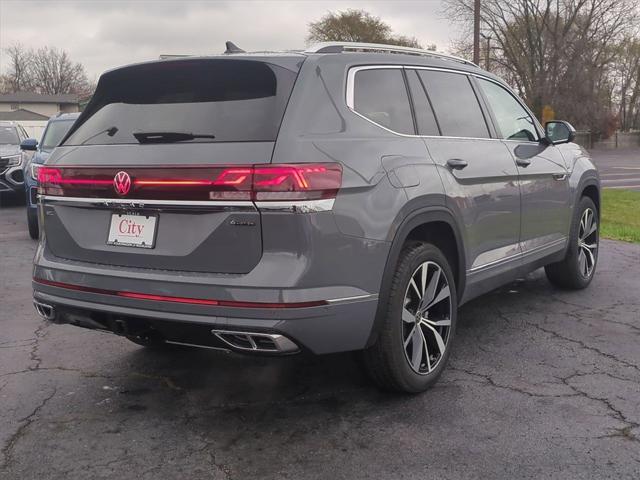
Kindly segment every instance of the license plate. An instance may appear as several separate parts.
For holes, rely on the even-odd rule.
[[[112,214],[108,235],[107,244],[112,245],[145,248],[153,248],[155,240],[155,233],[157,221],[157,216],[153,215],[119,214]]]

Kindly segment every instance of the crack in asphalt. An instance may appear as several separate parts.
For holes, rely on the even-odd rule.
[[[27,429],[35,420],[38,414],[44,407],[57,393],[57,388],[53,387],[51,394],[43,398],[42,402],[36,406],[32,412],[18,421],[21,424],[15,432],[10,436],[5,445],[0,451],[4,455],[4,460],[0,467],[0,469],[6,470],[9,467],[13,460],[13,450],[18,441],[24,436]]]
[[[578,345],[582,348],[596,353],[615,362],[640,372],[640,367],[625,360],[619,358],[612,354],[603,351],[596,347],[586,344],[584,341],[571,338],[563,335],[553,330],[545,328],[535,323],[524,320],[524,323],[532,327],[565,341]],[[547,318],[545,315],[545,322]]]
[[[503,389],[531,397],[538,398],[567,398],[579,396],[577,393],[569,394],[551,394],[537,393],[510,385],[502,384],[497,383],[490,375],[474,372],[468,369],[463,368],[450,365],[448,368],[449,370],[462,372],[470,376],[478,377],[486,381],[477,383],[489,385],[495,388]],[[455,379],[454,381],[451,383],[455,383]]]
[[[205,453],[209,458],[209,463],[219,471],[223,474],[225,479],[231,479],[231,473],[230,469],[227,465],[222,463],[220,465],[218,462],[215,455],[212,450],[214,443],[200,436],[205,445],[201,448],[196,450],[195,453]]]
[[[98,378],[111,379],[120,378],[120,376],[100,374],[98,373],[87,371],[81,369],[64,367],[43,367],[39,366],[36,368],[31,368],[31,367],[21,370],[12,372],[8,372],[0,375],[0,378],[2,378],[16,375],[27,374],[38,372],[52,371],[71,372],[82,374],[81,375],[86,378]]]
[[[604,438],[621,437],[629,441],[640,442],[640,439],[632,431],[640,426],[640,423],[631,420],[626,417],[620,409],[615,407],[609,399],[605,397],[596,397],[570,383],[570,380],[579,376],[587,376],[587,374],[573,374],[564,378],[557,378],[570,389],[591,400],[600,402],[613,413],[612,417],[615,418],[625,424],[625,427],[615,429],[615,433],[613,434],[602,436],[596,438]],[[594,373],[593,375],[599,375],[603,373]]]
[[[479,382],[495,388],[504,389],[532,397],[566,398],[580,396],[602,404],[606,407],[611,417],[623,423],[625,427],[617,428],[614,433],[595,438],[605,438],[620,437],[630,441],[640,442],[640,438],[632,432],[640,426],[639,422],[627,418],[620,409],[615,406],[609,398],[592,395],[570,383],[573,378],[597,375],[605,375],[616,380],[637,383],[637,381],[615,375],[606,371],[585,372],[581,373],[577,372],[565,377],[553,376],[562,384],[575,393],[569,394],[551,394],[537,393],[511,385],[499,384],[491,376],[456,366],[450,365],[449,370],[462,372],[470,376],[481,378],[485,382]],[[640,372],[640,368],[636,365],[588,344],[583,341],[568,337],[536,323],[522,319],[523,324],[543,332],[557,339],[577,345],[581,348],[597,354],[625,367]],[[498,309],[496,314],[511,326],[513,320],[505,313]],[[580,316],[581,312],[573,311],[564,313],[579,322],[584,321]],[[546,322],[550,315],[543,314],[542,323]],[[575,306],[579,306],[554,297],[558,301]],[[509,312],[510,314],[523,315],[523,312]]]
[[[29,370],[38,370],[41,364],[42,360],[40,356],[39,357],[40,340],[46,336],[46,330],[49,326],[49,322],[43,320],[38,326],[34,332],[34,341],[30,353],[30,361],[34,362],[35,366],[29,366]]]

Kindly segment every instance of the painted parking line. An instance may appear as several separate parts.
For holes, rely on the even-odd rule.
[[[617,176],[621,176],[625,177],[630,175],[630,173],[600,173],[600,177],[606,177]]]
[[[638,185],[628,185],[608,186],[608,185],[604,188],[611,189],[640,189],[640,184],[636,184]]]
[[[640,182],[640,178],[623,178],[621,179],[608,179],[602,180],[602,183],[622,182]]]

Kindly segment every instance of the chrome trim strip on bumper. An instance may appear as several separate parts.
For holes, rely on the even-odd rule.
[[[210,207],[247,208],[255,209],[253,202],[249,201],[197,201],[175,200],[127,199],[113,199],[99,198],[77,197],[67,197],[44,195],[39,194],[38,198],[50,204],[98,207],[106,208],[117,207],[144,208],[145,206],[154,207]]]
[[[332,211],[335,199],[321,199],[319,200],[289,201],[275,201],[271,202],[267,201],[256,201],[255,204],[259,210],[272,211],[278,211],[296,213],[308,213]]]
[[[326,301],[328,304],[345,303],[353,301],[366,300],[372,300],[378,298],[378,294],[367,294],[363,295],[348,297],[339,298],[327,300]]]
[[[235,209],[244,208],[253,209],[257,207],[259,210],[298,213],[308,213],[332,211],[335,199],[276,201],[225,201],[197,201],[175,200],[116,199],[77,197],[66,197],[46,195],[38,195],[38,198],[49,204],[110,208],[114,207],[129,208],[137,208],[154,207],[158,208],[205,207],[231,208]]]

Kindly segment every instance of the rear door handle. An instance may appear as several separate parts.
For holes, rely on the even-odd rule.
[[[450,159],[448,160],[447,161],[447,165],[451,168],[455,170],[459,170],[463,169],[469,165],[466,161],[459,159]]]
[[[553,179],[559,181],[565,181],[568,175],[567,174],[559,173],[556,173],[552,174]]]
[[[521,167],[525,168],[531,164],[531,160],[521,158],[517,158],[516,160],[516,164]]]

